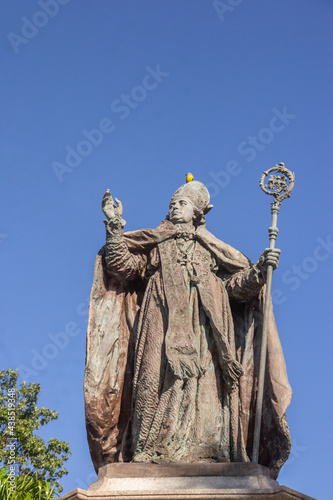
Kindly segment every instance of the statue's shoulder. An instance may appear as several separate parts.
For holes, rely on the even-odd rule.
[[[208,229],[204,226],[199,226],[196,232],[197,238],[197,239],[203,243],[212,244],[216,245],[218,247],[229,248],[233,250],[235,250],[235,249],[226,243],[215,236],[214,234],[207,230]]]
[[[176,229],[174,224],[168,220],[167,219],[163,219],[165,220],[162,220],[158,227],[157,225],[156,231],[165,231],[176,232]]]
[[[197,231],[197,239],[220,261],[225,264],[230,265],[236,269],[248,267],[252,262],[241,252],[236,249],[230,245],[219,239],[215,236],[203,226],[200,226]]]
[[[169,221],[163,220],[157,228],[153,229],[143,229],[124,233],[125,240],[130,251],[141,251],[146,252],[151,250],[153,246],[158,244],[167,239],[172,238],[176,231],[175,226]]]

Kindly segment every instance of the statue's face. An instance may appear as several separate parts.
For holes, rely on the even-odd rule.
[[[194,212],[193,205],[189,199],[185,198],[177,198],[179,199],[172,200],[169,207],[169,217],[170,221],[174,224],[183,223],[187,223],[192,221],[194,217]]]

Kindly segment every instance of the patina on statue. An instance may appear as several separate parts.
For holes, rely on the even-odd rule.
[[[97,256],[90,302],[85,380],[84,385],[86,421],[89,446],[95,469],[112,462],[175,463],[212,462],[251,462],[265,282],[265,269],[268,262],[277,268],[280,250],[265,250],[257,263],[253,265],[243,254],[213,236],[205,227],[205,215],[211,208],[208,190],[199,181],[191,181],[178,189],[172,196],[167,217],[157,228],[123,233],[122,204],[117,200],[115,205],[109,191],[104,194],[102,206],[106,219],[106,243]],[[279,470],[288,457],[291,445],[285,412],[291,398],[283,354],[272,313],[268,330],[266,375],[259,463],[270,468],[272,477],[277,477]]]

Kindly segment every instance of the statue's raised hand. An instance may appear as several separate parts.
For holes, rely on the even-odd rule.
[[[116,205],[114,202],[111,194],[109,188],[105,193],[103,197],[102,204],[102,209],[105,216],[108,220],[112,220],[119,217],[121,218],[123,210],[122,203],[116,197],[115,199]]]

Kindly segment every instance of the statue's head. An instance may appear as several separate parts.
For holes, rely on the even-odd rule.
[[[213,207],[209,203],[210,199],[210,195],[205,185],[198,181],[190,181],[176,190],[170,201],[169,210],[167,217],[168,220],[175,224],[182,223],[187,223],[192,221],[196,225],[205,224],[205,219],[204,215]]]

